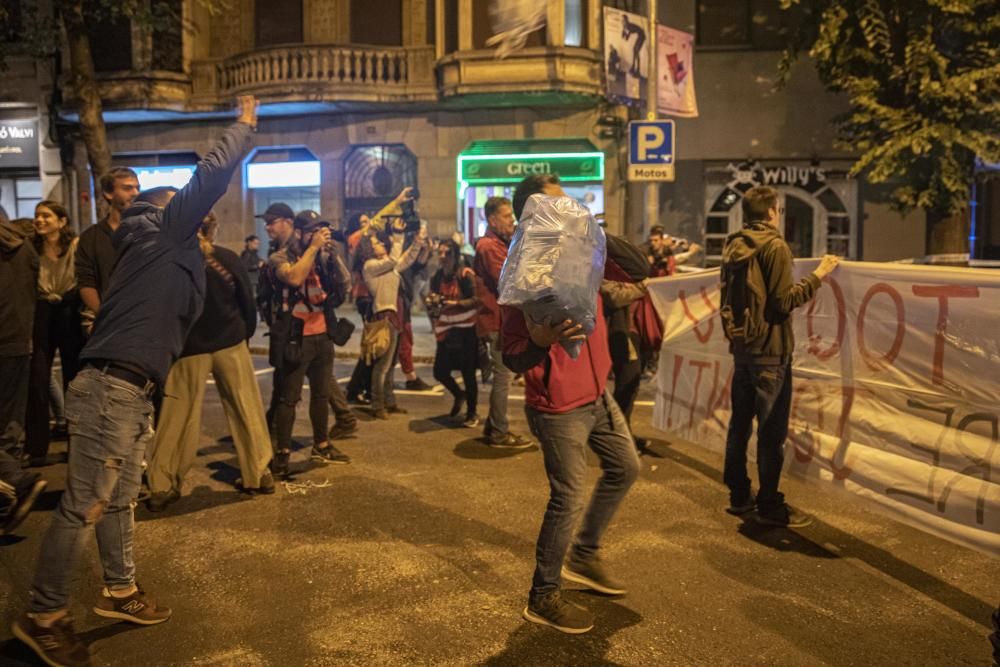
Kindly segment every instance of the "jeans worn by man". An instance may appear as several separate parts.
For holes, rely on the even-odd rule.
[[[42,551],[47,557],[40,562],[32,584],[31,610],[37,614],[66,608],[69,600],[69,579],[74,573],[64,565],[77,559],[87,538],[86,528],[93,525],[104,574],[106,591],[99,598],[95,612],[103,616],[132,621],[134,617],[117,609],[111,597],[115,592],[132,590],[135,579],[135,566],[132,553],[134,522],[132,509],[139,492],[145,451],[153,436],[152,383],[143,389],[92,367],[81,371],[68,388],[66,411],[72,445],[67,468],[67,491],[54,514],[52,525],[43,540]],[[157,615],[143,620],[165,620],[170,611],[160,606]],[[138,605],[146,602],[138,597]]]
[[[827,255],[813,272],[797,282],[792,281],[793,257],[777,226],[779,222],[778,193],[772,187],[760,186],[747,191],[742,202],[745,227],[726,239],[721,272],[721,315],[735,366],[731,392],[732,414],[727,436],[724,480],[729,489],[730,503],[727,512],[739,516],[749,515],[756,509],[756,518],[764,524],[787,527],[803,527],[812,522],[810,516],[785,503],[784,496],[778,490],[789,420],[792,385],[791,361],[794,348],[791,312],[811,300],[821,286],[821,279],[836,267],[837,257]],[[758,420],[758,453],[759,491],[755,498],[746,472],[747,450],[754,417]]]
[[[489,402],[490,408],[484,431],[485,438],[491,446],[520,449],[531,447],[533,443],[528,439],[510,432],[508,416],[508,396],[512,376],[503,363],[500,308],[497,303],[499,279],[508,252],[508,248],[514,229],[514,218],[510,201],[503,197],[490,197],[484,207],[484,214],[487,218],[488,230],[476,245],[473,266],[477,279],[480,304],[479,329],[488,339],[492,364],[492,382]]]
[[[594,626],[592,613],[563,599],[559,590],[562,577],[605,594],[622,595],[627,590],[607,574],[598,556],[602,537],[620,504],[638,475],[640,464],[626,421],[606,386],[611,364],[604,318],[598,317],[594,331],[585,339],[576,323],[530,324],[520,310],[504,306],[502,336],[505,362],[511,370],[525,374],[526,413],[531,430],[540,442],[551,492],[536,546],[536,566],[524,619],[569,633],[584,633]],[[587,449],[598,455],[603,473],[587,504]],[[574,359],[557,343],[560,338],[575,337],[583,342],[578,358]],[[596,312],[602,312],[599,298]]]
[[[735,499],[752,497],[751,481],[747,475],[747,443],[752,433],[754,416],[758,419],[757,440],[757,463],[759,487],[756,497],[756,506],[764,512],[785,506],[784,495],[778,491],[779,483],[784,460],[784,443],[787,437],[791,400],[792,381],[790,364],[776,365],[756,365],[746,363],[735,365],[731,393],[732,412],[727,437],[724,470],[724,481]]]
[[[170,367],[180,354],[188,333],[202,311],[205,289],[204,260],[196,234],[208,212],[226,190],[234,172],[250,148],[251,133],[256,124],[256,101],[251,97],[240,98],[240,121],[226,131],[219,143],[207,153],[184,189],[154,188],[140,195],[123,214],[123,221],[111,237],[119,256],[90,338],[80,356],[84,367],[70,386],[67,407],[70,436],[70,457],[65,491],[45,537],[32,587],[28,612],[14,622],[13,633],[48,664],[83,665],[89,662],[87,645],[74,633],[69,610],[69,592],[89,526],[95,526],[106,581],[94,609],[96,614],[148,626],[168,620],[172,612],[147,595],[136,582],[133,558],[133,507],[140,485],[142,460],[152,433],[152,393],[164,384]]]

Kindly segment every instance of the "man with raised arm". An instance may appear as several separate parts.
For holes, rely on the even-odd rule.
[[[70,453],[64,493],[45,538],[31,588],[28,611],[13,623],[13,634],[31,648],[47,665],[88,665],[88,646],[74,632],[69,611],[69,592],[89,527],[94,526],[106,583],[93,610],[99,615],[147,626],[168,620],[172,612],[156,602],[137,585],[133,560],[134,504],[139,490],[145,450],[153,435],[153,394],[161,388],[203,306],[206,280],[197,232],[207,213],[225,192],[233,174],[250,148],[257,115],[255,98],[240,97],[238,122],[227,130],[217,145],[200,161],[191,181],[182,189],[156,187],[141,194],[124,213],[112,239],[118,257],[91,336],[80,357],[84,367],[68,388],[66,406],[70,437]]]

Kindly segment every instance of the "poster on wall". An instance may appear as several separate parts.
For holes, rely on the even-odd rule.
[[[649,47],[647,43],[649,28],[648,19],[642,16],[608,7],[604,7],[604,35],[606,76],[608,97],[626,104],[636,105],[645,103],[647,99],[647,83],[649,68]]]
[[[1000,276],[995,271],[880,263],[842,262],[810,303],[794,312],[793,392],[789,433],[785,445],[788,471],[822,486],[859,496],[902,521],[949,540],[996,556],[1000,554],[1000,371],[995,319],[983,315],[1000,310]],[[664,322],[664,340],[659,363],[653,425],[710,449],[723,451],[730,414],[730,388],[734,370],[719,316],[719,275],[717,270],[650,281],[650,294]],[[795,261],[796,279],[815,269],[818,259]]]
[[[657,25],[657,106],[659,113],[688,118],[699,117],[695,92],[693,61],[694,35],[662,25]]]

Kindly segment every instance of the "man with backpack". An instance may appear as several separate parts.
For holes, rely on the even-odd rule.
[[[821,285],[821,280],[837,266],[839,258],[826,254],[815,271],[796,283],[792,281],[793,257],[777,226],[779,222],[778,192],[771,187],[754,187],[745,194],[742,203],[744,222],[743,229],[729,236],[723,251],[721,305],[720,313],[734,362],[731,396],[732,410],[726,445],[724,480],[730,491],[729,513],[739,516],[746,515],[756,509],[760,523],[796,528],[811,524],[810,516],[787,505],[778,489],[789,419],[792,389],[791,362],[794,346],[791,312],[811,300]],[[759,490],[755,498],[746,470],[747,449],[754,416],[757,420],[757,459]]]
[[[350,289],[350,274],[337,252],[330,247],[331,225],[311,211],[292,217],[290,208],[283,204],[272,204],[263,215],[268,228],[280,245],[278,250],[271,254],[265,271],[273,284],[269,295],[273,300],[270,316],[271,362],[276,369],[278,399],[273,415],[273,426],[276,432],[275,456],[271,466],[275,476],[287,478],[296,406],[300,399],[304,380],[308,375],[310,386],[309,414],[313,429],[311,460],[325,464],[347,464],[351,460],[330,443],[328,431],[329,401],[334,354],[333,342],[329,335],[335,322],[332,309]]]

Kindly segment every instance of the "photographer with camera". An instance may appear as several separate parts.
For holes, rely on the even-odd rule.
[[[398,407],[395,401],[393,371],[398,355],[400,334],[403,329],[404,313],[399,312],[405,308],[400,290],[401,277],[420,257],[428,253],[426,229],[421,228],[405,253],[402,241],[391,242],[386,234],[377,232],[373,222],[367,233],[363,236],[359,245],[359,252],[363,262],[363,275],[369,291],[373,298],[373,318],[366,323],[362,341],[362,356],[374,364],[372,379],[372,412],[376,419],[388,419],[388,413],[405,413],[404,409]]]
[[[411,316],[411,311],[414,300],[414,284],[418,275],[425,269],[430,258],[430,248],[426,245],[407,269],[400,271],[400,302],[399,365],[405,377],[406,390],[427,391],[433,388],[416,375],[413,359],[413,334]],[[373,219],[373,227],[378,228],[378,221],[382,218],[386,220],[392,246],[401,247],[404,253],[411,247],[423,227],[415,208],[415,202],[421,195],[416,188],[407,187],[392,201],[399,207],[387,213],[385,208]]]
[[[332,309],[343,301],[350,289],[350,275],[339,254],[330,247],[331,225],[312,212],[292,218],[292,212],[288,205],[277,203],[271,205],[262,217],[280,245],[278,250],[270,256],[267,269],[272,285],[271,363],[280,371],[279,399],[275,413],[276,451],[272,467],[275,475],[287,478],[296,406],[301,397],[304,378],[308,376],[310,384],[310,419],[313,429],[311,460],[326,464],[347,464],[351,460],[329,443],[327,432],[334,352],[333,343],[329,334],[334,332],[335,317]]]

